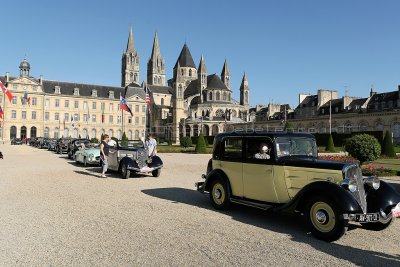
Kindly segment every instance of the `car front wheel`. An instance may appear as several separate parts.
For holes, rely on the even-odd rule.
[[[327,198],[320,196],[318,196],[311,199],[308,203],[306,210],[306,216],[307,222],[312,234],[317,238],[325,241],[330,242],[337,240],[346,232],[348,225],[348,220],[343,219],[339,210],[335,202]]]
[[[130,176],[130,170],[128,169],[128,165],[124,163],[125,164],[122,164],[121,170],[121,174],[123,179],[128,179]]]
[[[161,169],[156,169],[158,170],[153,170],[152,172],[152,176],[155,177],[159,177],[161,173]]]
[[[220,178],[216,178],[212,183],[211,186],[210,195],[210,199],[214,208],[222,210],[225,210],[229,208],[230,204],[230,192],[227,184],[224,180]]]

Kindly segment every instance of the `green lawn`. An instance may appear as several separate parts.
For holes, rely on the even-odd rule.
[[[184,148],[180,146],[174,146],[162,145],[158,145],[157,148],[157,152],[160,153],[195,153],[195,146]],[[212,146],[208,146],[207,149],[207,153],[211,154],[213,149]]]
[[[386,168],[389,168],[393,170],[400,171],[400,159],[378,159],[374,161],[368,163],[376,165],[380,167],[382,166]]]

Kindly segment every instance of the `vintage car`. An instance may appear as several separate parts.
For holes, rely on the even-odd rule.
[[[349,222],[357,222],[362,224],[365,228],[373,230],[382,230],[389,226],[392,220],[392,210],[400,200],[400,194],[390,185],[376,177],[363,177],[360,167],[355,164],[318,160],[316,141],[313,135],[304,133],[242,133],[221,133],[215,137],[212,158],[207,165],[207,174],[203,175],[204,181],[195,184],[199,192],[209,192],[211,203],[217,209],[227,209],[231,202],[272,211],[290,211],[299,212],[304,215],[311,232],[315,237],[329,242],[337,240],[346,232]]]
[[[74,155],[74,160],[78,163],[82,163],[85,167],[89,164],[95,164],[99,165],[100,161],[100,151],[99,144],[94,144],[90,143],[81,149],[77,150]]]
[[[24,142],[23,143],[22,139],[18,138],[13,138],[11,141],[11,145],[22,145]]]
[[[110,146],[110,152],[108,158],[108,162],[109,166],[108,169],[118,171],[121,175],[123,179],[129,178],[132,172],[137,174],[141,173],[145,174],[150,173],[155,177],[159,177],[161,173],[161,169],[163,166],[163,162],[158,156],[148,157],[147,151],[144,146],[144,143],[140,140],[135,140],[123,141],[119,140],[116,144],[116,146]]]
[[[61,138],[57,141],[56,146],[56,150],[55,148],[56,153],[61,154],[65,153],[63,152],[68,152],[69,144],[70,143],[72,139],[70,138]]]
[[[68,148],[67,155],[68,153],[68,158],[72,159],[76,151],[78,151],[82,145],[85,146],[86,146],[90,144],[90,140],[86,139],[87,138],[83,139],[79,138],[81,139],[74,139],[68,144]]]

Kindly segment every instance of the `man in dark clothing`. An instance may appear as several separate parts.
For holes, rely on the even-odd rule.
[[[109,146],[108,143],[110,138],[109,137],[106,133],[105,135],[104,133],[102,141],[100,145],[100,154],[102,161],[102,172],[101,176],[102,178],[106,178],[105,173],[107,171],[108,165]]]

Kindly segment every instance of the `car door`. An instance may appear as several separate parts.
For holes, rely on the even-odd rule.
[[[109,149],[109,153],[108,160],[109,168],[113,170],[118,170],[119,166],[118,155],[118,150],[117,146],[110,146]]]
[[[261,137],[249,137],[244,140],[245,143],[244,148],[245,153],[244,154],[245,157],[243,161],[243,185],[244,197],[249,199],[266,202],[277,203],[278,199],[275,188],[274,165],[273,143],[271,138],[267,136]],[[260,151],[264,148],[264,152],[267,146],[267,153],[261,153],[264,156],[260,156]]]

